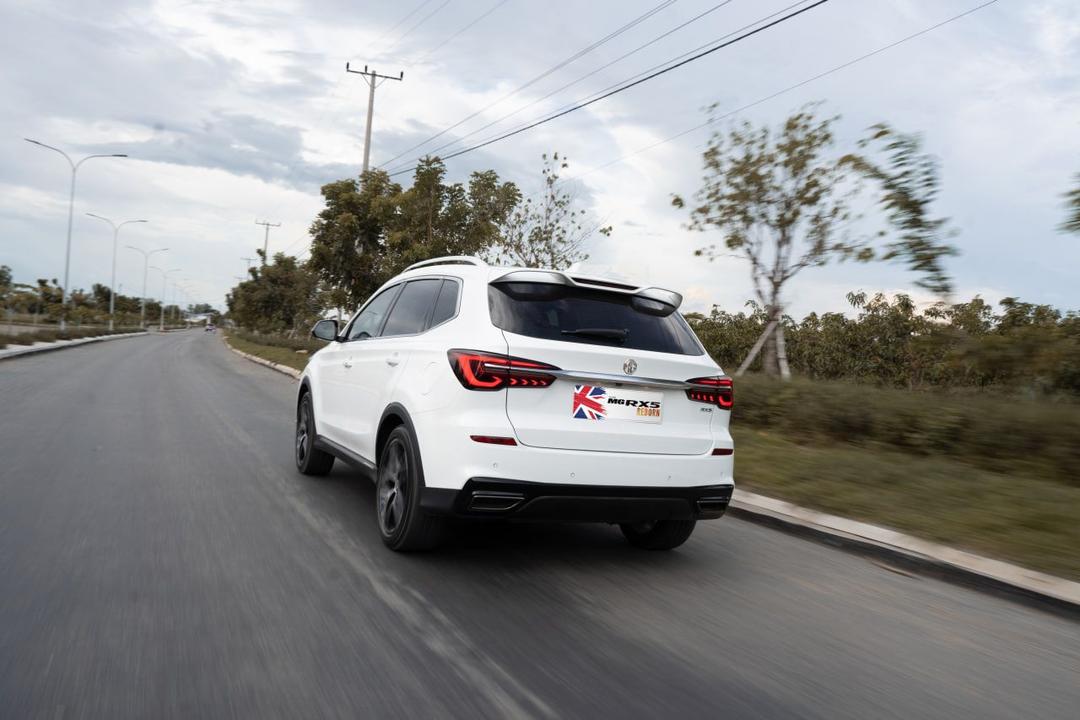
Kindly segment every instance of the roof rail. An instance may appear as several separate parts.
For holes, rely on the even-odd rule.
[[[484,261],[477,257],[471,256],[446,256],[431,259],[412,264],[406,268],[403,272],[407,272],[412,270],[430,266],[443,265],[468,265],[480,267],[486,267],[487,265]]]

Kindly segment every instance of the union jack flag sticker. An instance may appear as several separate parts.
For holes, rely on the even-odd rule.
[[[597,420],[602,420],[606,418],[606,389],[600,386],[576,385],[573,400],[573,406],[572,417],[576,419]]]

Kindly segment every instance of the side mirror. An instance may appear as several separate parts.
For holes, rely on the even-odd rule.
[[[333,319],[319,320],[314,326],[311,333],[314,338],[328,342],[337,340],[338,334],[338,322]]]

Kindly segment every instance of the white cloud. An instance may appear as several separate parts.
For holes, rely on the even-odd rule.
[[[89,5],[0,2],[0,93],[7,101],[0,128],[11,142],[0,144],[0,258],[22,278],[60,274],[67,186],[62,162],[20,141],[25,134],[74,149],[127,146],[144,159],[89,165],[80,181],[78,211],[152,218],[153,224],[131,231],[132,241],[165,244],[205,298],[219,303],[261,238],[256,216],[283,221],[270,246],[302,248],[305,231],[320,207],[317,185],[359,169],[367,90],[361,78],[343,73],[345,61],[374,64],[383,73],[405,72],[405,82],[386,82],[377,91],[373,162],[383,162],[416,142],[497,100],[537,73],[650,7],[645,0],[623,3],[510,3],[418,66],[410,62],[490,6],[488,0],[461,0],[414,32],[391,54],[386,31],[408,10],[394,4],[288,0],[222,3],[162,0]],[[1061,218],[1060,196],[1080,166],[1080,10],[1073,1],[1026,3],[1000,3],[905,46],[748,111],[748,120],[775,123],[805,101],[827,98],[826,111],[844,113],[839,140],[848,145],[873,121],[888,120],[904,130],[919,130],[943,162],[944,186],[939,212],[954,217],[963,255],[952,263],[961,299],[979,290],[1080,307],[1074,267],[1080,266],[1080,244],[1054,231]],[[450,163],[453,179],[490,165],[529,191],[538,179],[540,153],[556,149],[571,158],[571,169],[597,217],[615,226],[614,236],[592,241],[590,267],[684,291],[687,309],[740,309],[751,294],[745,265],[732,257],[709,263],[692,255],[711,238],[685,229],[686,213],[670,207],[670,193],[692,194],[700,175],[701,131],[658,145],[662,140],[704,120],[700,109],[714,100],[734,108],[971,6],[966,0],[907,0],[891,4],[829,4],[790,23],[629,92]],[[758,3],[733,5],[470,140],[475,140],[571,101],[726,32],[766,11]],[[912,277],[897,265],[839,266],[809,270],[793,281],[788,299],[793,313],[845,309],[847,291],[912,288]],[[678,5],[445,135],[447,141],[520,107],[707,8],[703,0]],[[81,218],[76,224],[74,284],[101,281],[108,262],[106,229]],[[125,278],[137,273],[133,257],[123,260]]]

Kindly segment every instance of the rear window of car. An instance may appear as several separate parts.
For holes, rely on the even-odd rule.
[[[684,355],[703,355],[704,350],[678,311],[665,316],[644,313],[632,306],[630,295],[575,287],[562,287],[552,292],[542,289],[537,293],[528,292],[528,286],[541,286],[533,283],[489,284],[489,306],[493,324],[508,332],[536,338]]]
[[[434,327],[448,320],[454,316],[457,311],[458,295],[458,282],[447,279],[443,281],[441,289],[435,304],[434,310],[430,324],[430,327]]]

